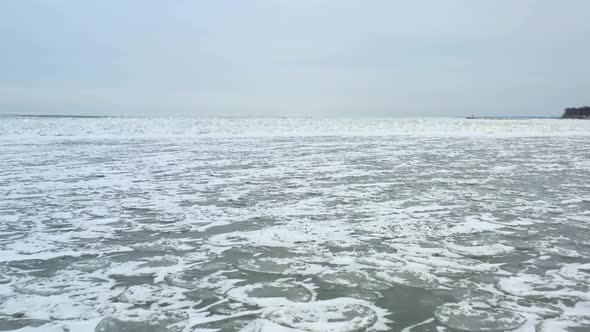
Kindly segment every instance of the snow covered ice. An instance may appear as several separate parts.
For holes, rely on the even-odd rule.
[[[384,119],[336,119],[58,118],[4,118],[0,123],[0,330],[37,331],[431,331],[590,331],[590,121],[546,120]]]

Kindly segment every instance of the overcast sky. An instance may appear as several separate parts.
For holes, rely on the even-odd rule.
[[[560,115],[564,107],[590,104],[590,0],[529,0],[507,1],[440,0],[424,1],[279,0],[143,1],[8,0],[0,2],[0,112],[69,113],[83,114],[261,116],[317,115],[322,116],[461,116],[473,113],[481,115]]]

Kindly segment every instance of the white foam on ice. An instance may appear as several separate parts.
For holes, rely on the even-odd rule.
[[[97,325],[140,328],[144,324],[178,324],[186,331],[231,327],[248,331],[326,331],[389,330],[393,327],[410,328],[453,326],[470,323],[469,329],[488,327],[555,330],[576,326],[588,327],[589,277],[587,234],[590,218],[587,210],[590,122],[551,120],[373,119],[39,119],[3,118],[0,124],[0,274],[0,320],[40,320],[21,331],[93,331]],[[393,294],[445,294],[436,301],[454,297],[460,304],[442,303],[433,321],[432,304],[412,304],[421,321],[388,321],[400,313],[386,310]],[[167,322],[167,311],[187,313]]]

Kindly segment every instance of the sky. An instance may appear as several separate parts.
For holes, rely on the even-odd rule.
[[[590,1],[584,0],[480,0],[422,0],[408,1],[380,0],[250,0],[192,0],[112,0],[90,1],[54,0],[0,1],[0,113],[132,115],[259,116],[460,116],[471,115],[559,116],[565,107],[590,105]]]

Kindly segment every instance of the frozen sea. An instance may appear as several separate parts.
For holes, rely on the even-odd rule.
[[[590,120],[350,119],[46,118],[4,117],[0,119],[0,331],[134,331],[141,332],[170,331],[341,331],[590,331]]]

